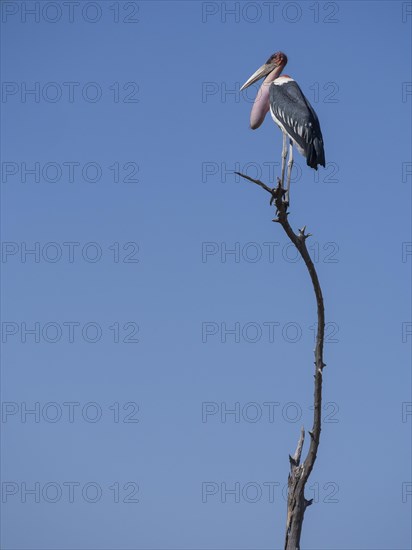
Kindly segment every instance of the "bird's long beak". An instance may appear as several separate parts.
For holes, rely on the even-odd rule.
[[[260,67],[243,85],[240,89],[241,92],[243,90],[250,86],[257,81],[266,76],[276,68],[276,64],[272,63],[268,63],[270,64],[265,64]]]

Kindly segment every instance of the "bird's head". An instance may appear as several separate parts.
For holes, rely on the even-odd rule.
[[[279,51],[270,56],[266,63],[259,68],[243,85],[240,90],[241,91],[252,85],[254,83],[262,78],[267,76],[272,73],[273,79],[277,77],[281,72],[287,63],[287,57],[285,53]]]

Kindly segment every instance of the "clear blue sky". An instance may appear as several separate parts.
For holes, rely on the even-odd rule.
[[[314,175],[297,153],[290,220],[295,229],[305,224],[313,235],[309,241],[324,291],[328,325],[324,378],[324,422],[318,459],[306,493],[317,501],[306,513],[301,546],[314,550],[405,550],[411,548],[411,311],[410,304],[411,240],[411,2],[61,2],[1,2],[2,176],[2,547],[7,550],[124,549],[266,550],[283,547],[286,505],[281,493],[288,475],[288,453],[294,452],[301,424],[311,428],[314,302],[307,273],[294,256],[280,228],[271,222],[274,213],[264,192],[231,174],[239,168],[270,183],[278,172],[282,136],[269,118],[256,133],[247,128],[254,88],[239,94],[239,86],[274,52],[281,49],[290,57],[286,72],[296,79],[318,113],[325,141],[327,167]]]

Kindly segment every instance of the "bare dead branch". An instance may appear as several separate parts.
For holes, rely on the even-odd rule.
[[[300,462],[304,440],[304,429],[302,428],[296,451],[293,457],[289,456],[290,464],[290,471],[288,479],[287,521],[285,543],[285,550],[299,550],[301,533],[305,510],[313,501],[307,500],[304,495],[305,486],[315,464],[320,439],[321,427],[322,393],[322,377],[323,369],[326,365],[323,361],[323,353],[325,322],[324,303],[320,283],[313,263],[306,246],[306,239],[311,235],[306,230],[306,225],[295,234],[289,223],[287,210],[288,205],[284,200],[284,191],[279,181],[277,188],[271,188],[259,180],[254,179],[239,172],[235,173],[261,187],[271,195],[271,203],[274,202],[277,209],[277,217],[273,220],[281,225],[289,238],[299,251],[309,273],[316,299],[318,320],[315,349],[314,400],[314,413],[312,430],[308,432],[310,436],[310,446],[306,457],[302,465]]]
[[[290,463],[296,466],[300,465],[301,454],[302,452],[305,435],[304,427],[302,425],[300,437],[298,443],[295,453],[293,457],[289,455],[289,459]]]

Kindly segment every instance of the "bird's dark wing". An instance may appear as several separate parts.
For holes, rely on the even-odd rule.
[[[318,165],[325,166],[325,159],[323,139],[318,118],[314,110],[296,82],[291,79],[287,79],[283,83],[279,84],[272,83],[270,87],[270,106],[272,113],[288,134],[301,148],[309,166],[316,169]]]

